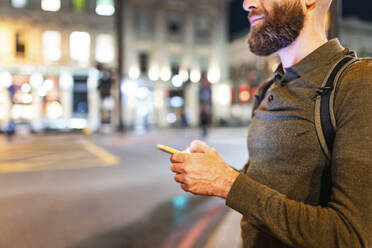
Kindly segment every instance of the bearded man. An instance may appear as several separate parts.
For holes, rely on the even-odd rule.
[[[244,247],[264,248],[277,247],[351,248],[364,247],[372,247],[372,123],[372,60],[361,59],[354,63],[340,76],[332,110],[337,124],[331,156],[327,157],[318,138],[316,128],[317,124],[315,111],[316,97],[323,82],[336,63],[346,56],[354,56],[354,53],[342,47],[336,38],[328,42],[326,34],[326,15],[332,0],[244,0],[243,7],[249,14],[251,29],[248,40],[251,51],[257,55],[264,56],[277,52],[282,61],[270,83],[263,83],[258,91],[256,107],[249,130],[248,141],[249,161],[243,171],[239,172],[228,166],[214,149],[199,141],[194,141],[189,148],[190,153],[177,153],[171,156],[172,171],[176,173],[175,179],[185,191],[200,195],[216,196],[226,199],[226,204],[243,215],[241,225]],[[325,168],[330,168],[328,177]]]

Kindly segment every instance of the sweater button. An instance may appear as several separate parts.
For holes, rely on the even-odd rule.
[[[269,95],[268,100],[270,102],[272,102],[274,100],[274,96],[273,95]]]

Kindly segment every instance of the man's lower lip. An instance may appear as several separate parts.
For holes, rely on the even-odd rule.
[[[264,19],[265,18],[262,18],[254,20],[251,24],[252,25],[259,21]]]

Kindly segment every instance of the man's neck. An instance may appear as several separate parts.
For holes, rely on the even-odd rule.
[[[281,59],[283,69],[290,67],[299,62],[315,50],[327,42],[328,40],[320,35],[315,35],[318,33],[313,30],[303,30],[295,41],[288,46],[279,50],[278,53]]]

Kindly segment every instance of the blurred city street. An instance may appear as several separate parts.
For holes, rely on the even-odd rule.
[[[277,54],[258,56],[251,51],[248,39],[251,33],[250,15],[241,0],[215,0],[211,1],[177,0],[10,0],[0,2],[0,236],[0,248],[234,248],[241,247],[240,224],[241,215],[225,206],[225,201],[219,198],[194,196],[181,190],[170,169],[170,155],[156,149],[158,143],[184,151],[194,139],[201,139],[217,150],[225,161],[234,168],[241,169],[248,160],[246,141],[253,107],[261,92],[260,87],[267,79],[276,77],[281,60]],[[329,39],[338,37],[342,44],[362,57],[372,57],[372,5],[365,2],[334,1],[328,13],[327,30]],[[266,14],[259,21],[271,23],[270,15]],[[309,90],[313,88],[300,86]]]
[[[80,134],[59,134],[16,136],[10,143],[1,135],[0,188],[0,247],[128,247],[206,247],[210,246],[212,237],[225,215],[229,213],[222,200],[214,198],[196,197],[182,191],[173,180],[173,174],[169,169],[169,155],[156,149],[156,144],[160,143],[180,149],[186,148],[192,140],[199,139],[200,133],[199,129],[177,130],[154,131],[145,135],[125,134],[94,135],[88,136]],[[240,169],[247,160],[246,142],[247,128],[220,128],[212,130],[206,140],[208,144],[217,149],[228,164]],[[234,233],[239,236],[239,221],[236,217]]]

